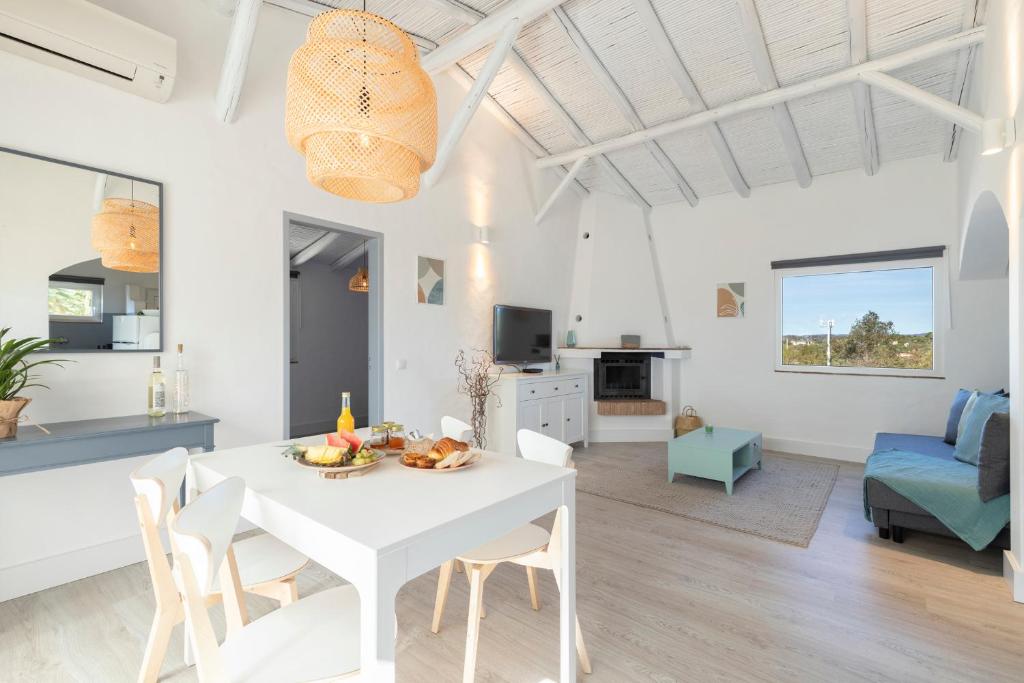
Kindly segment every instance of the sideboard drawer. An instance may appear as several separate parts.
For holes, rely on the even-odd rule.
[[[582,393],[584,389],[584,379],[571,379],[547,380],[527,383],[523,385],[520,400],[530,400],[540,398],[549,398]]]

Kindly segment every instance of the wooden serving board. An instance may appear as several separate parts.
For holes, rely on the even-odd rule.
[[[380,464],[383,460],[383,456],[373,462],[361,465],[334,467],[316,465],[308,462],[303,459],[295,459],[294,461],[301,466],[306,468],[315,470],[321,478],[330,479],[346,479],[350,477],[361,476],[365,474]]]

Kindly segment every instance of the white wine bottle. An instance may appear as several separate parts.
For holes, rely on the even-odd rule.
[[[166,413],[167,404],[166,385],[166,380],[161,369],[160,356],[153,356],[153,369],[149,379],[148,398],[148,407],[147,412],[150,417],[163,417]]]
[[[177,344],[177,368],[175,374],[175,389],[173,407],[173,412],[176,414],[188,413],[190,409],[190,396],[189,375],[184,363],[183,350],[183,344]]]

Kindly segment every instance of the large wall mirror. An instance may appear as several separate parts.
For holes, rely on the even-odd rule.
[[[49,349],[58,352],[162,351],[162,183],[0,148],[0,328],[11,327],[14,337],[34,336],[58,340]]]

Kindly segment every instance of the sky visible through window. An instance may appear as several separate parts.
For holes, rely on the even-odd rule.
[[[849,332],[852,324],[870,310],[876,312],[881,320],[893,322],[896,331],[901,334],[919,334],[933,331],[932,267],[924,267],[784,277],[783,282],[783,335],[817,335],[826,332],[819,322],[830,319],[835,320],[834,334],[842,335]]]

